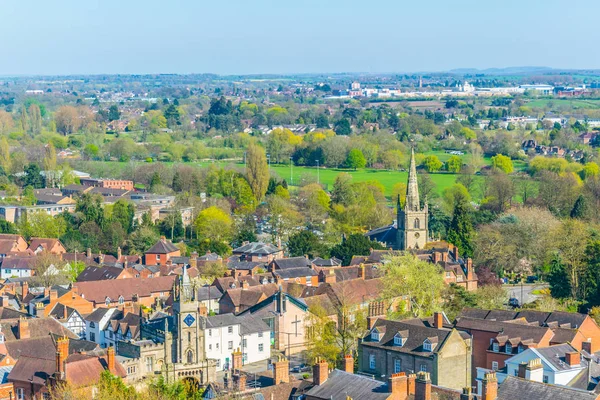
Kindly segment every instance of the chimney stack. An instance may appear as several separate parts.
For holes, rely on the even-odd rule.
[[[247,379],[245,373],[244,375],[241,371],[237,373],[232,375],[234,389],[240,392],[242,392],[246,390],[246,381]]]
[[[65,336],[57,339],[56,365],[56,371],[58,375],[58,378],[64,380],[66,376],[65,377],[66,369],[66,360],[69,354],[69,338]]]
[[[119,263],[122,257],[122,251],[121,247],[118,247],[117,252],[117,260]]]
[[[370,330],[374,327],[376,322],[379,318],[378,316],[368,316],[367,319],[367,329]]]
[[[49,294],[50,300],[51,302],[57,300],[58,296],[58,294],[57,290],[51,289]]]
[[[581,357],[579,353],[577,352],[569,352],[565,354],[565,359],[566,363],[570,366],[576,366],[581,364]]]
[[[431,383],[430,374],[427,372],[420,372],[417,376],[416,383],[415,396],[415,400],[431,400]]]
[[[29,291],[29,286],[27,281],[24,281],[22,284],[22,297],[24,298],[28,295]]]
[[[588,341],[584,341],[586,342],[582,342],[582,351],[586,351],[587,353],[592,354],[592,342]]]
[[[462,393],[460,397],[460,400],[474,400],[475,398],[473,394],[472,393],[472,389],[469,387],[464,387]]]
[[[189,259],[189,263],[190,267],[198,268],[197,267],[197,260],[198,254],[195,250],[194,252],[192,252]]]
[[[543,367],[541,359],[537,358],[529,361],[526,367],[526,375],[525,379],[532,381],[539,382],[543,382]]]
[[[322,385],[328,378],[328,362],[322,359],[318,359],[313,367],[313,383],[317,386]]]
[[[346,372],[352,374],[354,373],[354,359],[352,355],[350,354],[348,354],[344,356],[343,365],[345,373]]]
[[[489,372],[485,374],[482,385],[482,400],[496,400],[497,396],[498,388],[498,383],[495,372]]]
[[[407,390],[408,396],[415,395],[416,383],[416,374],[413,373],[408,375]]]
[[[435,312],[433,318],[433,322],[434,328],[439,329],[443,328],[443,325],[444,317],[442,312]]]
[[[8,296],[4,295],[0,296],[0,307],[8,307],[9,305],[9,300]]]
[[[523,362],[518,365],[518,377],[522,379],[526,379],[526,371],[527,363]]]
[[[408,397],[408,379],[405,372],[392,374],[388,379],[388,389],[391,394],[391,399],[396,400],[406,400]]]
[[[459,255],[458,248],[457,246],[453,246],[452,252],[454,260],[457,261],[458,261]]]
[[[90,249],[88,246],[86,255],[89,260],[92,256],[91,247]]]
[[[242,366],[242,353],[239,347],[237,350],[232,353],[232,364],[231,368],[233,374],[236,370],[240,370]]]
[[[26,339],[30,338],[30,334],[29,323],[28,319],[24,317],[20,317],[18,324],[18,339]]]
[[[362,264],[361,263],[358,269],[358,279],[365,279],[365,266]]]
[[[277,385],[281,383],[289,383],[289,361],[283,358],[273,363],[273,370],[274,384]]]
[[[115,350],[113,346],[110,346],[107,350],[107,359],[108,369],[111,374],[115,374],[116,373],[115,362]]]

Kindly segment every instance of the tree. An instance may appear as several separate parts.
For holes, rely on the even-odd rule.
[[[343,265],[349,265],[353,256],[362,255],[369,255],[371,250],[372,249],[377,250],[386,249],[378,242],[372,241],[367,237],[362,234],[350,234],[347,238],[343,239],[341,243],[334,246],[331,250],[331,255],[341,260]]]
[[[27,238],[33,237],[58,238],[62,236],[66,231],[66,224],[64,219],[60,216],[54,217],[41,210],[37,210],[28,213],[25,218],[22,218],[19,223],[19,230],[21,234]]]
[[[216,206],[212,206],[200,211],[194,223],[197,233],[200,237],[208,239],[212,241],[226,241],[230,240],[233,232],[233,222],[229,214]]]
[[[410,310],[414,317],[424,317],[430,315],[437,310],[445,285],[442,270],[439,265],[420,260],[415,256],[411,254],[405,254],[407,255],[387,257],[382,267],[386,273],[386,279],[383,281],[384,285],[384,297],[388,299],[394,299],[400,296],[406,296],[411,305]]]
[[[56,112],[54,118],[56,125],[57,131],[65,135],[69,135],[77,131],[81,125],[78,111],[75,107],[71,106],[60,106]]]
[[[30,284],[36,287],[42,287],[47,288],[56,285],[66,284],[70,282],[68,277],[64,270],[64,263],[59,256],[45,251],[37,254],[33,262],[32,269],[33,275],[31,279]]]
[[[491,158],[492,162],[492,167],[497,169],[507,174],[508,174],[512,173],[514,169],[513,164],[510,158],[501,154],[497,154]]]
[[[346,161],[346,165],[347,164],[349,168],[354,168],[352,169],[356,170],[359,168],[364,168],[366,165],[366,160],[361,150],[357,149],[352,149],[348,154]]]
[[[3,110],[0,110],[0,134],[6,134],[11,133],[14,127],[14,121],[11,114]]]
[[[25,175],[23,179],[23,186],[31,186],[36,189],[43,188],[45,185],[44,178],[41,174],[40,167],[34,163],[30,163],[25,169]]]
[[[565,238],[569,240],[559,240],[557,244],[558,253],[568,275],[571,286],[571,297],[576,298],[580,298],[582,293],[580,291],[580,278],[585,266],[585,259],[589,233],[585,224],[579,220],[571,219],[563,221],[557,232],[555,233],[556,237]]]
[[[426,171],[430,173],[439,171],[442,168],[443,164],[438,158],[438,157],[434,155],[431,155],[424,158],[422,164],[426,170]]]
[[[463,164],[462,160],[459,156],[453,155],[447,160],[446,165],[448,171],[454,173],[460,173]]]
[[[449,320],[453,321],[461,312],[465,308],[477,307],[477,301],[476,294],[465,289],[464,287],[452,283],[446,287],[442,294],[444,311]]]
[[[343,118],[336,122],[334,129],[337,135],[341,135],[346,136],[351,135],[352,131],[351,125],[349,120],[345,118]]]
[[[447,233],[448,242],[453,244],[458,247],[461,253],[466,257],[473,257],[473,247],[472,238],[474,233],[470,217],[469,206],[467,202],[460,198],[456,198],[455,201],[452,220]]]
[[[109,122],[116,121],[120,119],[120,112],[117,105],[115,104],[114,104],[110,106],[108,112],[108,118]]]
[[[103,224],[104,218],[104,210],[102,205],[103,201],[102,196],[98,195],[94,195],[89,193],[85,193],[77,199],[76,208],[76,212],[82,213],[82,220],[85,222],[93,222],[100,226]]]
[[[125,200],[119,199],[112,207],[111,219],[116,222],[120,224],[126,233],[131,233],[133,229],[133,223],[135,212],[135,208],[133,204]]]
[[[265,152],[263,148],[255,144],[251,144],[248,148],[246,158],[246,171],[247,179],[254,196],[258,201],[262,201],[268,188],[269,179],[270,175]]]
[[[159,233],[164,236],[169,237],[173,240],[176,238],[180,238],[184,236],[185,232],[182,219],[181,213],[177,212],[173,212],[168,214],[165,218],[158,223]]]
[[[12,163],[11,159],[10,148],[7,138],[3,136],[0,140],[0,166],[6,174],[10,173]]]
[[[291,257],[297,257],[306,255],[310,258],[321,257],[325,256],[325,249],[319,237],[309,230],[303,230],[301,231],[289,236],[287,247]]]
[[[17,228],[15,224],[10,222],[3,219],[0,219],[0,233],[5,234],[14,234],[18,233]]]
[[[42,127],[42,117],[40,108],[38,104],[32,103],[28,108],[27,112],[29,119],[29,131],[35,135],[41,133]]]
[[[552,259],[550,273],[548,276],[548,282],[550,286],[550,292],[553,298],[561,299],[570,297],[572,291],[571,282],[571,278],[567,271],[558,254],[555,254],[554,258]]]
[[[45,156],[43,161],[43,165],[45,173],[46,179],[46,184],[51,187],[54,187],[57,182],[58,182],[57,169],[56,151],[54,145],[50,141],[46,146]]]
[[[586,200],[585,196],[582,195],[584,194],[580,194],[577,199],[571,211],[570,216],[572,218],[580,219],[584,219],[587,215],[588,212]]]

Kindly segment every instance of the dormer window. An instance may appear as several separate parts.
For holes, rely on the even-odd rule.
[[[423,350],[426,351],[431,352],[435,348],[435,344],[433,343],[428,339],[426,339],[423,343]]]
[[[505,353],[508,354],[512,354],[512,345],[509,343],[508,342],[505,346]]]
[[[119,296],[118,301],[119,304],[124,304],[124,300],[123,296]]]
[[[402,335],[398,334],[397,333],[394,337],[394,345],[402,347],[405,343],[406,342],[406,338],[402,337]]]
[[[107,306],[111,306],[110,305],[112,301],[109,297],[106,297],[105,301],[105,305]]]
[[[519,355],[521,352],[522,354],[523,350],[524,350],[522,345],[518,345],[517,351]]]
[[[492,345],[492,351],[497,352],[499,352],[499,344],[495,342]]]
[[[375,341],[379,341],[381,336],[380,335],[379,331],[375,330],[374,329],[371,333],[371,340]]]

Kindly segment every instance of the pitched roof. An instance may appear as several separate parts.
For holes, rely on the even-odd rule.
[[[468,330],[474,330],[498,333],[502,333],[502,336],[507,339],[520,338],[521,341],[532,340],[536,343],[538,343],[550,329],[546,327],[533,326],[520,323],[516,323],[505,321],[483,320],[465,317],[459,317],[457,320],[455,325],[457,329]]]
[[[292,279],[306,277],[316,276],[319,274],[315,270],[305,267],[301,267],[297,268],[291,268],[272,271],[274,275],[283,279]]]
[[[341,400],[345,400],[349,397],[355,399],[386,400],[390,395],[387,384],[361,375],[352,374],[336,369],[329,374],[328,379],[320,385],[314,387],[307,392],[307,396],[322,399]]]
[[[304,298],[304,299],[310,310],[314,310],[315,308],[322,307],[325,312],[328,316],[336,315],[337,311],[335,306],[327,294],[322,294],[321,295],[317,295]]]
[[[323,267],[330,267],[341,266],[341,260],[337,259],[336,257],[332,257],[329,259],[325,259],[318,257],[311,261],[312,264],[316,266]]]
[[[220,299],[223,293],[216,287],[214,286],[203,286],[198,288],[197,293],[197,301],[215,300]]]
[[[17,341],[6,342],[6,348],[9,355],[14,359],[18,359],[22,356],[27,357],[32,357],[48,359],[54,359],[56,352],[56,338],[59,336],[46,335],[46,336],[34,338],[17,340]],[[93,342],[83,340],[71,339],[69,342],[69,354],[85,352],[91,352],[99,349],[99,345]]]
[[[34,250],[41,246],[44,250],[49,250],[51,249],[58,244],[60,244],[60,246],[64,248],[64,247],[60,241],[61,240],[50,238],[39,238],[33,237],[35,238],[31,238],[30,247],[30,248]]]
[[[20,357],[7,378],[11,381],[31,382],[32,384],[45,385],[47,380],[53,375],[56,370],[56,361],[53,359],[47,359],[32,357],[24,357]]]
[[[87,266],[77,277],[77,281],[80,282],[91,281],[108,280],[117,279],[124,271],[122,268],[105,266],[103,267]]]
[[[296,268],[310,268],[311,262],[305,257],[294,257],[290,258],[285,258],[272,261],[276,269],[281,269],[281,270],[285,269]]]
[[[274,245],[261,242],[252,242],[243,245],[233,250],[233,254],[250,254],[265,255],[272,254],[282,251]]]
[[[514,311],[500,310],[491,310],[470,308],[466,308],[461,312],[460,316],[489,320],[505,321],[523,318],[529,323],[535,323],[540,326],[548,326],[552,328],[557,328],[578,329],[588,316],[586,314],[563,312],[559,311],[547,312],[532,310],[523,310],[518,312]]]
[[[362,344],[369,347],[376,347],[399,352],[417,354],[427,356],[438,352],[443,346],[437,346],[431,351],[427,351],[423,349],[423,342],[427,339],[432,343],[437,343],[442,344],[453,330],[449,329],[438,329],[412,323],[382,319],[378,319],[373,329],[377,329],[380,333],[384,333],[378,342],[370,339],[370,331],[364,338]],[[394,346],[394,336],[400,332],[404,332],[402,335],[406,340],[403,346]]]
[[[575,389],[564,386],[553,385],[536,382],[509,376],[499,386],[497,400],[520,400],[541,399],[564,400],[594,400],[598,397],[597,393],[589,392],[583,390]]]
[[[567,343],[560,344],[542,348],[536,348],[530,349],[535,353],[536,353],[552,367],[555,371],[564,371],[573,369],[575,368],[565,362],[566,353],[579,352],[574,347]],[[587,361],[581,356],[581,363],[574,369],[579,369],[587,366]]]
[[[35,338],[47,336],[50,333],[62,336],[66,336],[72,339],[78,339],[78,336],[64,326],[53,318],[33,318],[27,320],[29,327],[30,338]],[[1,330],[5,337],[6,342],[18,340],[18,328],[19,320],[6,320],[4,321],[0,321]]]
[[[178,249],[172,242],[168,241],[165,239],[161,239],[145,252],[145,254],[167,254],[179,251],[179,247]]]
[[[14,256],[12,257],[6,257],[2,259],[2,265],[1,263],[3,269],[9,269],[30,270],[34,265],[36,260],[36,256]]]
[[[383,289],[383,283],[380,278],[367,280],[357,279],[328,284],[328,283],[320,285],[315,294],[328,294],[334,303],[353,305],[363,303],[368,300],[373,300],[379,298]]]
[[[17,243],[15,240],[9,239],[0,239],[0,254],[7,254],[12,253],[17,251]]]
[[[177,277],[174,275],[151,278],[132,278],[111,280],[110,285],[103,281],[76,282],[72,285],[78,288],[78,293],[87,300],[97,303],[101,303],[105,301],[107,297],[115,301],[122,295],[125,301],[131,301],[134,295],[141,297],[148,297],[153,293],[162,292],[169,293],[172,289],[174,281]]]

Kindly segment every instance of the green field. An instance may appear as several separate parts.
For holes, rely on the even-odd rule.
[[[600,100],[585,100],[577,99],[579,100],[565,99],[538,99],[526,103],[526,106],[534,108],[542,108],[546,107],[551,104],[553,105],[549,108],[558,108],[565,107],[573,109],[600,109]]]

